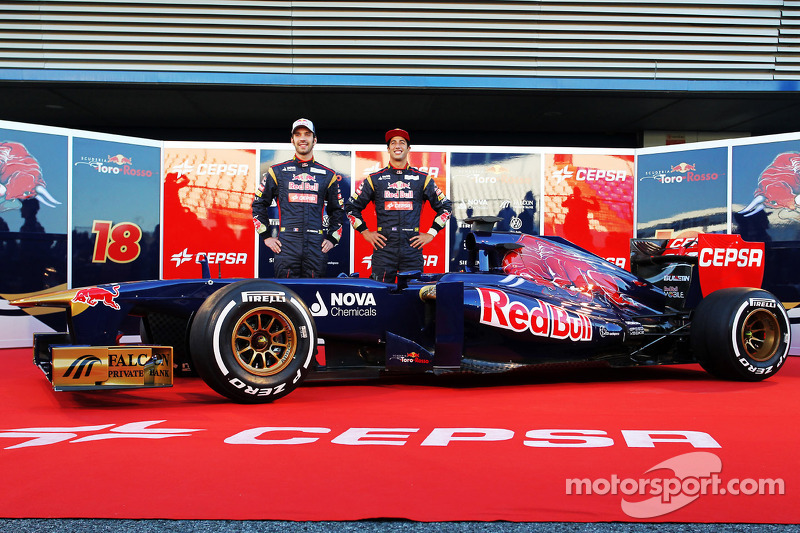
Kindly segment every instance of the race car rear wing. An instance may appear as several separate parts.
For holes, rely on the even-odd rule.
[[[669,306],[677,309],[694,308],[701,298],[717,290],[730,287],[745,287],[762,288],[765,268],[765,244],[761,242],[746,242],[738,235],[716,234],[701,234],[696,237],[672,239],[631,239],[631,268],[633,273],[659,287],[664,291]]]

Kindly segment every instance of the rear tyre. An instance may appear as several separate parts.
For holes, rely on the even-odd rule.
[[[255,279],[236,282],[216,292],[202,304],[193,321],[190,334],[190,350],[193,363],[200,377],[216,392],[238,403],[266,403],[285,396],[304,380],[309,370],[316,346],[316,330],[310,311],[294,292],[279,284],[269,281]]]
[[[719,378],[746,381],[760,381],[776,373],[784,363],[790,346],[790,326],[788,316],[781,302],[769,292],[760,289],[744,288],[729,288],[716,291],[702,300],[696,309],[692,323],[691,340],[693,352],[701,366],[709,373]]]

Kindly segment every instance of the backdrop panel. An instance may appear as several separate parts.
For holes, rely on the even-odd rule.
[[[37,320],[14,307],[9,306],[7,301],[17,296],[55,288],[65,288],[68,281],[68,264],[69,164],[68,160],[69,138],[65,135],[8,128],[0,130],[0,347],[30,346],[34,330],[48,330],[52,327],[63,328],[65,324],[64,318],[54,314],[41,315],[41,320]],[[30,130],[46,130],[31,126]]]
[[[447,173],[447,152],[425,151],[420,147],[418,151],[410,151],[409,156],[409,164],[429,174],[444,194],[449,197]],[[361,183],[371,174],[387,166],[389,162],[388,151],[355,151],[355,172],[351,185],[352,191],[359,191]],[[424,265],[423,271],[427,273],[442,273],[448,270],[449,237],[446,231],[441,231],[423,250]],[[352,239],[352,271],[358,273],[360,277],[369,277],[371,270],[372,247],[359,235],[354,235]],[[427,201],[422,209],[420,232],[427,232],[435,214]],[[374,204],[370,203],[362,213],[369,229],[376,230],[376,224]],[[456,224],[451,219],[450,224]]]
[[[646,154],[638,156],[637,174],[638,194],[638,213],[637,236],[643,238],[676,238],[696,236],[698,232],[726,233],[727,226],[728,149],[724,147]]]
[[[767,241],[800,241],[800,140],[760,143],[732,147],[732,172],[734,177],[731,196],[731,208],[733,220],[733,231],[750,240]]]
[[[449,223],[451,251],[450,271],[463,270],[467,265],[468,256],[463,245],[464,239],[471,229],[466,219],[475,216],[495,216],[501,219],[495,227],[500,230],[539,235],[539,205],[541,197],[541,154],[534,153],[452,152],[450,164],[453,216]]]
[[[251,208],[256,179],[257,165],[255,148],[235,146],[220,146],[197,143],[189,144],[166,143],[164,151],[164,177],[163,250],[162,279],[199,278],[201,270],[197,262],[203,254],[209,261],[213,277],[252,277],[256,274],[255,251],[255,231],[252,221]]]
[[[561,153],[557,154],[545,154],[544,160],[544,234],[562,237],[624,268],[629,266],[629,241],[633,236],[634,155]]]
[[[339,184],[340,192],[344,200],[350,197],[350,176],[352,161],[352,155],[350,151],[314,149],[314,157],[316,161],[336,171],[341,177]],[[344,228],[339,244],[328,253],[328,266],[327,277],[334,277],[341,273],[349,274],[351,271],[349,258],[351,233],[346,217],[344,221]],[[295,155],[293,150],[283,149],[261,148],[260,155],[259,181],[272,165],[292,159]],[[258,244],[258,277],[272,277],[274,273],[274,255],[266,246],[260,238]],[[278,219],[277,205],[274,201],[270,213],[271,219]],[[328,228],[328,219],[326,213],[323,217],[323,227]]]
[[[152,279],[159,279],[160,239],[160,189],[161,147],[141,145],[78,137],[74,137],[72,153],[72,195],[73,201],[72,224],[72,287],[80,287],[104,283]]]

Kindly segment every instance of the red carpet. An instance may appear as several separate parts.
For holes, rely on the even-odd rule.
[[[34,517],[337,520],[389,517],[425,521],[497,520],[520,521],[610,521],[799,523],[800,515],[797,407],[800,403],[800,358],[792,357],[776,378],[753,384],[715,381],[695,366],[618,370],[592,369],[554,371],[503,378],[304,386],[273,405],[238,406],[218,397],[198,379],[178,379],[172,389],[129,392],[53,393],[41,372],[32,365],[28,349],[1,350],[0,402],[0,517]],[[570,486],[569,479],[587,480]]]

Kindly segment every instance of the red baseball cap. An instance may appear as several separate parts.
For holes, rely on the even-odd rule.
[[[410,144],[410,137],[407,131],[397,128],[387,131],[385,135],[385,140],[387,143],[394,137],[398,136],[404,139]]]

